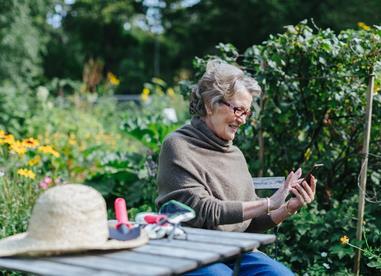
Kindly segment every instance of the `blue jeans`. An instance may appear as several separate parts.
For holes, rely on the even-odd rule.
[[[271,258],[261,252],[257,251],[248,253],[242,255],[240,268],[239,275],[246,276],[258,275],[269,276],[288,276],[295,275],[287,267]],[[233,262],[223,263],[218,263],[190,272],[184,275],[190,276],[207,275],[213,276],[226,275],[232,275],[234,267],[234,260]]]

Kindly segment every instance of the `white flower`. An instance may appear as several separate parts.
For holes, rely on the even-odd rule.
[[[321,257],[327,257],[327,253],[325,252],[321,252]]]
[[[323,263],[323,265],[326,269],[330,269],[330,268],[329,264],[325,263]]]
[[[170,121],[168,122],[176,123],[178,121],[175,109],[173,108],[167,108],[163,109],[163,114],[166,120]]]
[[[37,89],[37,98],[43,102],[45,102],[47,99],[49,95],[49,92],[47,88],[43,86],[39,86]]]

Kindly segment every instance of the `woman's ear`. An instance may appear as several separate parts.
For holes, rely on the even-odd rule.
[[[213,111],[210,105],[206,104],[204,106],[206,111],[206,115],[212,115]]]

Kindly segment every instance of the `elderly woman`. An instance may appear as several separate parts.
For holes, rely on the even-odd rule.
[[[247,122],[251,114],[252,97],[260,95],[261,90],[256,81],[252,78],[245,75],[243,71],[220,60],[213,60],[208,62],[206,71],[192,92],[190,104],[190,111],[193,116],[190,124],[182,127],[171,134],[165,139],[160,154],[158,180],[159,195],[156,202],[159,207],[168,200],[174,199],[186,204],[195,210],[197,217],[188,223],[193,227],[226,231],[253,232],[260,232],[275,226],[294,213],[300,208],[314,199],[316,180],[312,176],[309,184],[301,178],[301,169],[290,173],[281,188],[268,198],[259,198],[255,193],[252,181],[245,158],[240,150],[232,144],[239,127]],[[263,273],[267,275],[292,275],[291,271],[283,265],[261,252],[255,251],[244,255],[241,262],[240,272],[244,275],[255,275]],[[188,275],[231,275],[233,263],[219,263],[194,271]],[[286,202],[285,201],[290,192],[296,195]]]

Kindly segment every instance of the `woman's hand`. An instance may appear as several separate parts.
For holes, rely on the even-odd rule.
[[[270,198],[270,210],[273,210],[278,208],[284,203],[286,198],[289,194],[291,189],[292,191],[293,187],[295,187],[299,185],[302,180],[303,179],[300,179],[302,172],[300,168],[294,173],[292,170],[287,177],[287,178],[282,187],[279,188]]]
[[[300,184],[291,187],[291,191],[296,197],[290,199],[288,203],[287,204],[287,208],[289,212],[293,213],[300,209],[303,206],[310,203],[314,200],[316,191],[316,185],[317,181],[313,175],[311,175],[310,183],[309,184],[305,181],[304,181]]]

